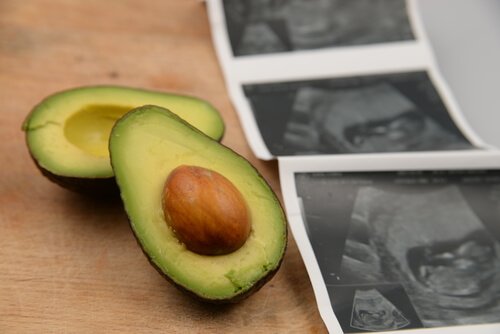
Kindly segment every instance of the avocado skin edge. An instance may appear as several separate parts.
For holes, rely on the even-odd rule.
[[[134,231],[130,217],[125,206],[124,208],[128,218],[128,224],[137,243],[142,252],[146,257],[148,261],[158,273],[179,290],[199,301],[212,304],[232,304],[237,303],[249,297],[263,287],[267,282],[271,280],[280,268],[286,253],[288,245],[288,223],[284,209],[280,201],[267,181],[253,165],[245,158],[229,147],[214,139],[209,137],[202,132],[174,113],[170,112],[170,110],[166,109],[176,120],[186,125],[194,131],[197,132],[233,152],[236,155],[247,161],[250,166],[273,193],[275,195],[276,203],[280,208],[282,213],[285,226],[283,238],[284,246],[280,259],[275,268],[270,271],[264,276],[253,284],[250,288],[229,298],[221,299],[217,299],[207,298],[196,293],[176,282],[161,270],[152,260],[147,252],[146,252]],[[137,109],[156,107],[152,105],[145,105],[133,109],[125,114],[121,119],[125,119]],[[111,164],[113,168],[113,159],[111,159]],[[120,120],[115,123],[114,127],[118,124]],[[158,107],[164,109],[166,108]]]
[[[226,299],[213,299],[204,297],[197,294],[183,286],[177,283],[164,273],[162,271],[151,259],[147,253],[143,248],[137,237],[133,231],[130,220],[129,221],[129,226],[136,241],[143,253],[147,257],[148,261],[155,269],[165,279],[179,290],[199,301],[206,303],[215,304],[234,304],[239,302],[249,297],[256,292],[262,288],[267,282],[271,280],[280,268],[284,258],[286,251],[288,243],[288,233],[286,228],[285,232],[285,248],[282,256],[276,268],[270,271],[250,288],[242,293],[234,295],[233,297]]]
[[[115,176],[103,178],[90,178],[74,177],[57,175],[42,167],[34,157],[30,154],[31,158],[42,175],[46,177],[50,181],[64,188],[73,192],[88,196],[100,198],[110,196],[118,198],[119,194],[119,189],[116,183]]]

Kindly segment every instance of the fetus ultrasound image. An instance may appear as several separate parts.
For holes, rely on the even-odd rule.
[[[464,136],[457,127],[426,72],[401,73],[282,83],[246,85],[244,89],[267,147],[272,154],[276,156],[322,154],[421,151],[470,149],[472,145]]]
[[[224,0],[223,3],[229,37],[234,55],[240,56],[313,49],[328,47],[349,46],[412,40],[414,37],[408,16],[405,0],[249,0]]]
[[[382,284],[377,285],[351,286],[337,286],[329,287],[330,297],[335,310],[337,318],[342,321],[344,331],[349,332],[363,332],[367,331],[371,332],[407,329],[421,328],[422,325],[402,286],[398,284]]]
[[[332,306],[345,332],[376,331],[428,327],[451,326],[500,322],[500,171],[417,171],[413,172],[327,173],[296,173],[297,190],[302,204],[306,229],[331,298]]]

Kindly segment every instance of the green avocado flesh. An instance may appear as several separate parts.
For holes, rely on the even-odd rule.
[[[38,166],[52,174],[58,176],[86,179],[109,178],[113,177],[113,172],[110,164],[108,148],[109,136],[114,123],[128,111],[141,105],[154,104],[168,108],[193,125],[214,139],[219,140],[224,132],[224,124],[218,112],[211,105],[204,101],[193,97],[115,86],[94,86],[77,88],[61,92],[48,97],[35,107],[23,124],[23,129],[26,133],[26,139],[31,154]]]
[[[110,141],[110,150],[111,160],[124,205],[134,233],[144,252],[155,267],[177,285],[205,300],[214,301],[230,301],[236,297],[246,294],[269,278],[278,269],[285,251],[287,240],[286,221],[281,205],[270,187],[251,164],[241,156],[197,130],[171,112],[157,106],[145,106],[136,109],[118,121],[111,134]],[[218,172],[227,178],[240,191],[248,206],[251,219],[251,234],[240,249],[225,255],[200,255],[188,250],[176,237],[168,225],[162,207],[162,194],[165,182],[171,171],[181,165],[198,166]]]

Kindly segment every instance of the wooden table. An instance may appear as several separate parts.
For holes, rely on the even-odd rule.
[[[104,203],[77,195],[58,187],[41,176],[29,157],[21,127],[22,122],[32,107],[47,95],[60,90],[82,85],[115,84],[191,94],[207,99],[220,110],[228,128],[223,143],[240,153],[254,164],[280,195],[277,163],[258,161],[250,150],[228,95],[211,40],[205,4],[195,0],[84,0],[0,0],[0,151],[2,159],[0,171],[0,333],[173,333],[177,332],[222,333],[317,333],[326,331],[319,316],[309,280],[296,245],[291,237],[282,268],[271,282],[256,294],[237,305],[217,307],[202,304],[182,294],[167,282],[150,266],[134,240],[119,202]]]

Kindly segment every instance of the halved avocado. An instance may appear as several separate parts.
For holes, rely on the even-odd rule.
[[[287,243],[287,231],[285,215],[278,199],[268,184],[254,167],[245,159],[230,149],[207,136],[168,110],[155,106],[143,106],[128,113],[115,124],[110,137],[110,157],[123,202],[133,231],[140,246],[152,265],[170,281],[183,290],[208,302],[235,302],[251,294],[271,278],[280,266]],[[223,255],[204,255],[190,250],[178,239],[162,206],[166,181],[179,166],[193,166],[221,174],[238,189],[247,205],[251,227],[250,233],[244,244],[236,250]],[[192,214],[186,210],[185,214],[188,218]]]
[[[116,120],[132,109],[147,104],[154,104],[168,108],[212,138],[220,141],[224,132],[224,123],[218,111],[205,101],[194,97],[116,86],[93,86],[71,89],[57,93],[46,98],[34,108],[21,127],[26,133],[26,140],[32,158],[45,176],[62,186],[77,191],[95,194],[117,191],[109,158],[108,145],[109,134]]]

